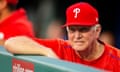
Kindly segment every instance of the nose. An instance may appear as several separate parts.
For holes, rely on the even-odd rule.
[[[79,39],[82,38],[82,34],[78,31],[76,31],[75,34],[75,38]]]

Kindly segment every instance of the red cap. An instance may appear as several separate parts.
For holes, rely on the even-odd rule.
[[[9,3],[15,5],[18,3],[18,0],[5,0]]]
[[[76,25],[87,26],[92,26],[98,23],[98,13],[96,9],[92,6],[89,4],[85,2],[79,2],[81,3],[76,3],[67,8],[66,13],[66,24],[64,26]]]

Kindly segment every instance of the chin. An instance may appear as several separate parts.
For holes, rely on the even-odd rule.
[[[73,49],[77,51],[82,51],[86,50],[86,47],[84,46],[73,46]]]

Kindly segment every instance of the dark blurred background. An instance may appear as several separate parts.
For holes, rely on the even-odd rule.
[[[68,6],[72,4],[77,2],[84,1],[88,2],[94,6],[95,7],[96,7],[99,13],[99,22],[102,26],[103,29],[102,32],[107,31],[113,32],[112,33],[115,37],[115,46],[120,48],[120,31],[119,33],[120,29],[120,7],[119,9],[120,5],[119,2],[114,0],[20,0],[19,5],[18,3],[18,8],[21,7],[25,8],[27,11],[28,16],[29,18],[33,23],[35,28],[35,32],[37,37],[43,37],[43,39],[45,35],[45,31],[47,27],[50,23],[52,21],[57,20],[61,20],[63,23],[64,25],[65,19],[65,11]]]

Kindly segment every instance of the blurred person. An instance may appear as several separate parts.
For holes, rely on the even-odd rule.
[[[66,11],[66,22],[64,26],[67,30],[68,34],[68,40],[58,39],[48,40],[50,39],[45,39],[31,38],[33,39],[24,36],[20,36],[11,38],[6,41],[4,47],[10,52],[14,54],[34,54],[47,56],[53,58],[55,58],[71,62],[79,64],[82,64],[90,66],[97,68],[102,69],[113,72],[120,72],[120,50],[110,45],[105,43],[99,39],[100,34],[101,30],[102,29],[100,24],[99,23],[99,19],[98,12],[93,6],[86,2],[79,2],[81,3],[76,3],[68,7]]]
[[[62,22],[59,20],[55,20],[51,22],[48,26],[46,32],[46,38],[49,39],[63,39],[64,37],[64,33],[62,27],[61,29]]]
[[[113,46],[115,46],[115,39],[113,33],[109,31],[106,31],[102,32],[100,36],[100,40],[102,40],[102,41],[107,43]]]
[[[0,38],[1,42],[0,42],[2,45],[2,41],[8,39],[8,38],[20,35],[26,35],[24,36],[34,37],[34,28],[33,30],[32,22],[28,20],[25,10],[22,8],[16,9],[16,5],[17,6],[19,0],[0,0]]]

